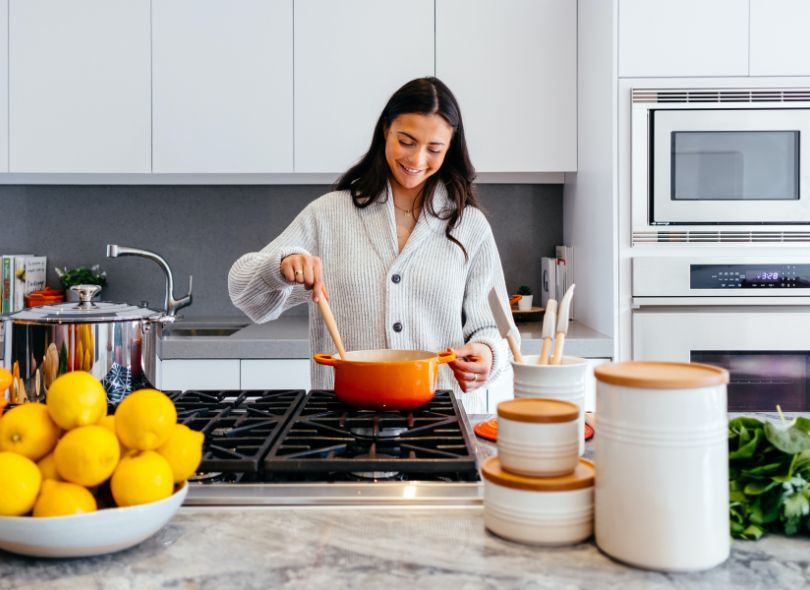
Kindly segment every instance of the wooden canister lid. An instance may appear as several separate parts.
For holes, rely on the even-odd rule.
[[[519,422],[534,423],[559,423],[577,420],[579,416],[579,407],[573,403],[561,400],[538,398],[522,398],[502,402],[497,405],[497,415],[502,418]]]
[[[727,370],[716,366],[698,363],[657,362],[639,361],[626,361],[626,362],[602,364],[595,368],[594,373],[597,380],[606,383],[638,388],[663,389],[688,389],[709,387],[728,384],[729,380],[729,374]]]
[[[554,477],[533,477],[516,474],[503,470],[498,458],[494,456],[485,460],[481,466],[482,476],[490,482],[509,488],[522,490],[547,492],[566,491],[588,488],[594,485],[595,468],[594,463],[586,459],[581,458],[573,473]]]

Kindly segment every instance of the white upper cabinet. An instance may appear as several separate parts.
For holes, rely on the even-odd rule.
[[[436,0],[436,75],[446,83],[458,99],[462,112],[471,160],[478,172],[536,172],[576,170],[576,29],[577,2],[570,0]]]
[[[750,22],[750,76],[810,76],[810,36],[807,29],[810,24],[810,3],[806,0],[750,0],[751,17]]]
[[[292,1],[240,0],[161,0],[153,2],[153,173],[269,173],[293,171],[293,52]]]
[[[294,13],[295,75],[295,172],[343,173],[368,150],[374,126],[389,97],[402,85],[413,78],[434,74],[434,0],[339,0],[295,0]]]
[[[748,34],[749,0],[620,0],[618,29],[619,77],[716,76],[748,76]]]
[[[147,173],[151,171],[150,95],[150,0],[9,0],[9,159],[11,172],[50,172]]]
[[[8,172],[8,50],[8,0],[0,0],[0,172]]]

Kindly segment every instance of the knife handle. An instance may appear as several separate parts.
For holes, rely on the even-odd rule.
[[[508,334],[506,337],[514,358],[517,363],[523,363],[524,361],[516,342],[512,335]]]
[[[557,332],[555,340],[554,352],[550,364],[553,365],[557,365],[561,364],[562,355],[563,351],[565,336],[565,332]]]
[[[549,355],[551,347],[551,338],[543,338],[541,353],[538,359],[537,364],[542,365],[548,364],[549,360]]]

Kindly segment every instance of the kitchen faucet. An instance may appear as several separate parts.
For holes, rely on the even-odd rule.
[[[107,257],[113,258],[127,255],[140,256],[151,260],[157,263],[162,269],[165,275],[166,281],[166,292],[164,305],[167,316],[175,317],[177,310],[192,304],[192,281],[193,277],[189,275],[189,286],[187,295],[175,300],[173,293],[173,284],[174,284],[172,272],[167,262],[163,257],[156,253],[151,251],[112,244],[107,244]]]

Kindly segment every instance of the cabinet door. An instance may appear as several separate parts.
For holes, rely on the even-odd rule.
[[[8,146],[9,142],[8,133],[8,0],[0,0],[0,172],[8,172]]]
[[[151,171],[150,132],[150,0],[9,0],[9,94],[10,172],[109,173],[147,173]]]
[[[206,390],[240,390],[240,359],[173,359],[161,361],[161,378],[159,388],[166,390],[185,390],[189,389]]]
[[[576,2],[564,0],[436,0],[436,75],[449,86],[460,103],[472,162],[478,172],[535,172],[576,170]]]
[[[709,76],[748,76],[748,25],[749,11],[748,0],[620,0],[618,34],[620,77]]]
[[[293,171],[293,40],[292,0],[268,2],[264,0],[162,0],[153,4],[153,171],[157,173],[272,173]]]
[[[810,22],[810,3],[805,0],[751,0],[750,9],[750,76],[810,76],[810,36],[806,33]]]
[[[406,3],[393,0],[296,0],[294,8],[295,40],[295,172],[342,173],[358,160],[369,147],[374,126],[386,102],[397,89],[413,78],[434,74],[434,0],[411,0]]]
[[[310,389],[310,359],[242,359],[241,364],[241,389]]]

